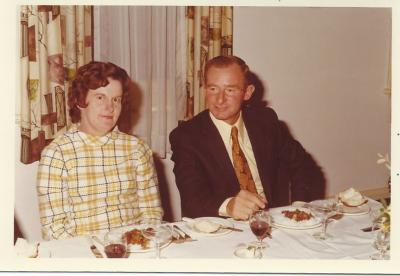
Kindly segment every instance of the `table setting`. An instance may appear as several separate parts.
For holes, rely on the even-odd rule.
[[[294,202],[289,206],[284,206],[256,212],[246,221],[237,221],[231,218],[214,217],[184,218],[178,222],[161,222],[154,224],[129,225],[89,236],[41,242],[37,244],[37,258],[154,258],[158,259],[179,258],[231,258],[254,259],[362,259],[390,259],[390,226],[388,232],[383,222],[382,204],[372,199],[363,196],[357,191],[351,188],[332,198],[307,202]],[[24,253],[21,241],[19,251]]]

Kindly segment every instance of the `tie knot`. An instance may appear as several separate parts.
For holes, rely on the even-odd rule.
[[[238,130],[236,126],[234,126],[233,128],[232,126],[231,133],[232,139],[233,139],[237,140],[238,138]]]

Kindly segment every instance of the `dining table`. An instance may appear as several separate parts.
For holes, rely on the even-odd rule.
[[[272,224],[270,236],[264,239],[268,246],[262,250],[262,258],[269,259],[369,259],[370,255],[377,252],[374,243],[375,231],[363,231],[362,229],[372,226],[372,221],[370,215],[371,211],[378,210],[382,207],[381,203],[369,198],[366,204],[369,208],[364,212],[352,213],[338,212],[336,216],[328,220],[326,231],[332,236],[324,240],[319,240],[313,237],[314,232],[321,231],[322,226],[297,229],[293,227],[282,227]],[[257,239],[252,232],[247,221],[236,221],[231,218],[218,218],[225,220],[228,225],[244,231],[224,231],[220,233],[206,235],[193,230],[186,221],[171,222],[170,224],[179,226],[182,230],[191,236],[192,240],[179,243],[171,242],[161,249],[162,258],[229,258],[252,257],[237,255],[238,248],[248,247],[249,243],[253,242]],[[92,242],[102,254],[100,257],[106,257],[103,246],[97,240],[102,241],[105,233],[98,233],[95,241],[85,236],[81,236],[65,239],[46,241],[40,242],[38,249],[38,258],[97,258],[91,249]],[[128,258],[155,258],[155,250],[148,250],[144,252],[134,252],[129,254]],[[273,214],[273,208],[269,210]]]

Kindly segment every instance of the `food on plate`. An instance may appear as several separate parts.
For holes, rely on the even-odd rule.
[[[301,210],[296,208],[295,210],[284,210],[281,212],[285,217],[289,218],[298,222],[301,221],[309,220],[314,217],[313,216],[312,214]]]
[[[311,210],[305,207],[297,207],[290,206],[284,207],[272,208],[270,212],[272,217],[272,224],[279,227],[281,226],[296,229],[302,229],[306,228],[313,227],[321,223],[319,218],[317,218]]]
[[[341,201],[344,205],[352,207],[356,207],[361,205],[365,203],[367,200],[362,196],[360,192],[353,188],[350,188],[338,194],[339,201]]]
[[[126,239],[128,245],[140,245],[142,249],[148,249],[149,247],[149,239],[143,236],[142,231],[138,229],[133,229],[133,230],[126,232],[124,235]]]
[[[203,219],[199,220],[195,220],[193,227],[197,230],[201,232],[207,233],[211,233],[215,232],[220,228],[220,224],[214,222],[206,219]]]

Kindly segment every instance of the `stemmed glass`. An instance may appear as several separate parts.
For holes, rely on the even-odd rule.
[[[379,225],[375,223],[379,222],[378,221],[380,217],[381,213],[382,212],[378,209],[375,209],[371,208],[369,212],[369,216],[371,220],[372,226],[373,229],[377,229],[374,227],[378,227],[379,229]]]
[[[122,231],[119,229],[114,229],[107,233],[104,237],[104,242],[105,246],[104,249],[105,253],[108,258],[124,258],[128,256],[127,253],[127,241],[124,236]]]
[[[153,242],[154,245],[155,243],[156,258],[159,259],[161,258],[160,253],[161,249],[161,246],[167,243],[171,240],[172,236],[172,231],[170,227],[167,223],[158,221],[153,223],[147,224],[143,227],[142,232],[143,236],[147,238]]]
[[[385,260],[389,259],[389,257],[386,253],[389,248],[390,244],[390,232],[381,230],[377,230],[376,233],[375,237],[375,241],[374,243],[379,252],[370,256],[371,259],[376,260]],[[376,225],[379,223],[375,223],[373,227],[376,229],[380,226]]]
[[[257,238],[256,247],[256,251],[258,250],[259,251],[258,258],[262,258],[262,249],[268,247],[268,245],[262,240],[269,234],[270,228],[271,218],[269,212],[266,210],[261,210],[254,212],[251,216],[249,220],[250,227],[253,233]]]
[[[317,203],[313,203],[311,204],[311,208],[316,216],[320,218],[322,222],[322,227],[321,231],[313,234],[313,237],[320,240],[325,240],[328,238],[332,237],[329,233],[328,235],[326,231],[328,218],[336,214],[337,210],[337,202],[334,200],[325,200]]]

